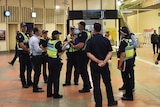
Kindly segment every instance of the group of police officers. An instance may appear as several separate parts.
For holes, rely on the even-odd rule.
[[[36,27],[32,30],[34,34],[30,37],[26,34],[27,26],[23,21],[20,25],[22,30],[16,35],[18,54],[19,52],[20,71],[20,75],[22,86],[23,88],[27,88],[33,85],[33,92],[44,92],[42,88],[38,86],[40,76],[41,72],[41,65],[43,65],[43,72],[44,82],[47,83],[47,97],[60,98],[64,97],[59,92],[59,86],[60,72],[63,64],[61,61],[61,55],[67,50],[66,54],[67,56],[67,62],[66,77],[65,82],[63,86],[71,86],[71,81],[72,69],[74,65],[74,85],[78,85],[79,79],[79,74],[82,78],[83,82],[83,88],[79,90],[79,94],[80,93],[90,92],[91,87],[91,83],[89,77],[87,69],[88,63],[91,58],[91,73],[93,84],[94,97],[96,102],[95,107],[102,107],[102,95],[100,89],[100,75],[102,75],[103,80],[106,87],[108,102],[108,106],[117,105],[117,101],[114,100],[111,82],[110,75],[110,71],[108,65],[108,61],[112,55],[112,48],[110,43],[108,39],[106,38],[100,33],[101,29],[101,24],[95,22],[94,27],[93,36],[87,31],[85,29],[85,22],[81,21],[78,25],[79,33],[75,35],[75,28],[70,26],[70,34],[68,34],[66,38],[62,43],[59,39],[60,32],[56,30],[53,31],[50,40],[47,36],[48,31],[43,29],[42,33],[39,28]],[[133,51],[134,47],[132,45],[132,41],[129,35],[129,31],[122,29],[120,31],[122,38],[119,48],[118,55],[120,59],[120,63],[119,64],[118,69],[124,72],[124,81],[126,93],[123,95],[122,100],[133,100],[133,97],[131,83],[132,82],[131,77],[133,69],[134,61],[133,63],[134,55],[135,51]],[[127,65],[123,71],[121,67],[124,61]],[[70,47],[66,49],[63,49],[64,44],[69,44]],[[34,70],[34,74],[33,81],[31,77],[32,69]],[[46,70],[46,64],[48,61],[48,76]],[[27,70],[27,78],[25,78],[25,70]],[[52,84],[54,88],[54,92],[52,94]]]

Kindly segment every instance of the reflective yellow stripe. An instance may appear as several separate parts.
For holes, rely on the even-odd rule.
[[[130,46],[130,42],[132,42],[132,40],[128,39],[130,40],[125,40],[128,44],[126,48],[125,49],[125,60],[130,59],[134,57],[134,46]]]
[[[53,58],[57,58],[57,54],[58,52],[56,48],[55,47],[55,46],[58,41],[59,40],[49,40],[47,46],[47,53],[49,57]]]
[[[85,42],[84,47],[82,48],[83,52],[86,48],[87,42],[91,37],[91,33],[87,31],[85,31],[87,34],[87,38]]]
[[[26,35],[22,32],[20,32],[24,38],[23,43],[26,44],[28,43],[29,39],[27,35]],[[18,50],[22,50],[24,49],[20,48],[19,43],[17,41],[17,46]]]

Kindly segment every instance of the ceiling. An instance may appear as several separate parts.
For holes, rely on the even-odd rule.
[[[135,0],[134,2],[130,2],[133,0],[124,0],[123,4],[121,6],[123,7],[120,9],[159,9],[160,7],[160,1],[152,0]],[[145,5],[146,4],[148,5]]]

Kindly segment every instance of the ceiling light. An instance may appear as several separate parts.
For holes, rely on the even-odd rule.
[[[119,6],[121,6],[122,2],[120,1],[118,1],[117,4]]]
[[[32,12],[31,14],[32,18],[36,18],[36,12]]]
[[[137,0],[133,0],[130,2],[135,2]]]
[[[55,9],[59,9],[61,7],[57,5],[56,4]]]

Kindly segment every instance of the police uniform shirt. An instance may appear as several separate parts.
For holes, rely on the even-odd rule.
[[[112,51],[112,48],[110,42],[107,38],[103,37],[103,35],[101,34],[97,34],[95,35],[90,39],[89,39],[87,43],[86,52],[88,52],[92,53],[95,57],[99,59],[104,60],[106,56],[108,53],[108,52]]]
[[[118,58],[120,58],[120,53],[125,52],[125,47],[128,45],[126,41],[124,40],[123,39],[120,43],[119,49],[117,55]]]
[[[59,41],[55,44],[55,48],[56,48],[58,53],[62,52],[62,45],[61,41]]]
[[[18,33],[17,36],[16,40],[17,38],[17,42],[20,42],[18,43],[23,42],[24,38],[22,34],[20,33]]]
[[[136,37],[135,35],[131,35],[131,39],[133,43],[134,48],[136,49],[138,47]]]
[[[24,41],[24,38],[22,34],[20,33],[18,33],[16,37],[17,42],[20,43]],[[29,48],[29,44],[27,43],[28,44],[23,43],[28,47],[26,48]],[[24,34],[27,36],[25,33]],[[29,38],[28,37],[28,39],[29,39]]]
[[[38,44],[44,46],[42,47],[47,47],[47,43],[49,40],[49,38],[45,39],[44,38],[40,38],[40,43]]]
[[[87,38],[87,33],[84,31],[83,31],[79,33],[78,36],[78,42],[82,42],[85,43]]]

